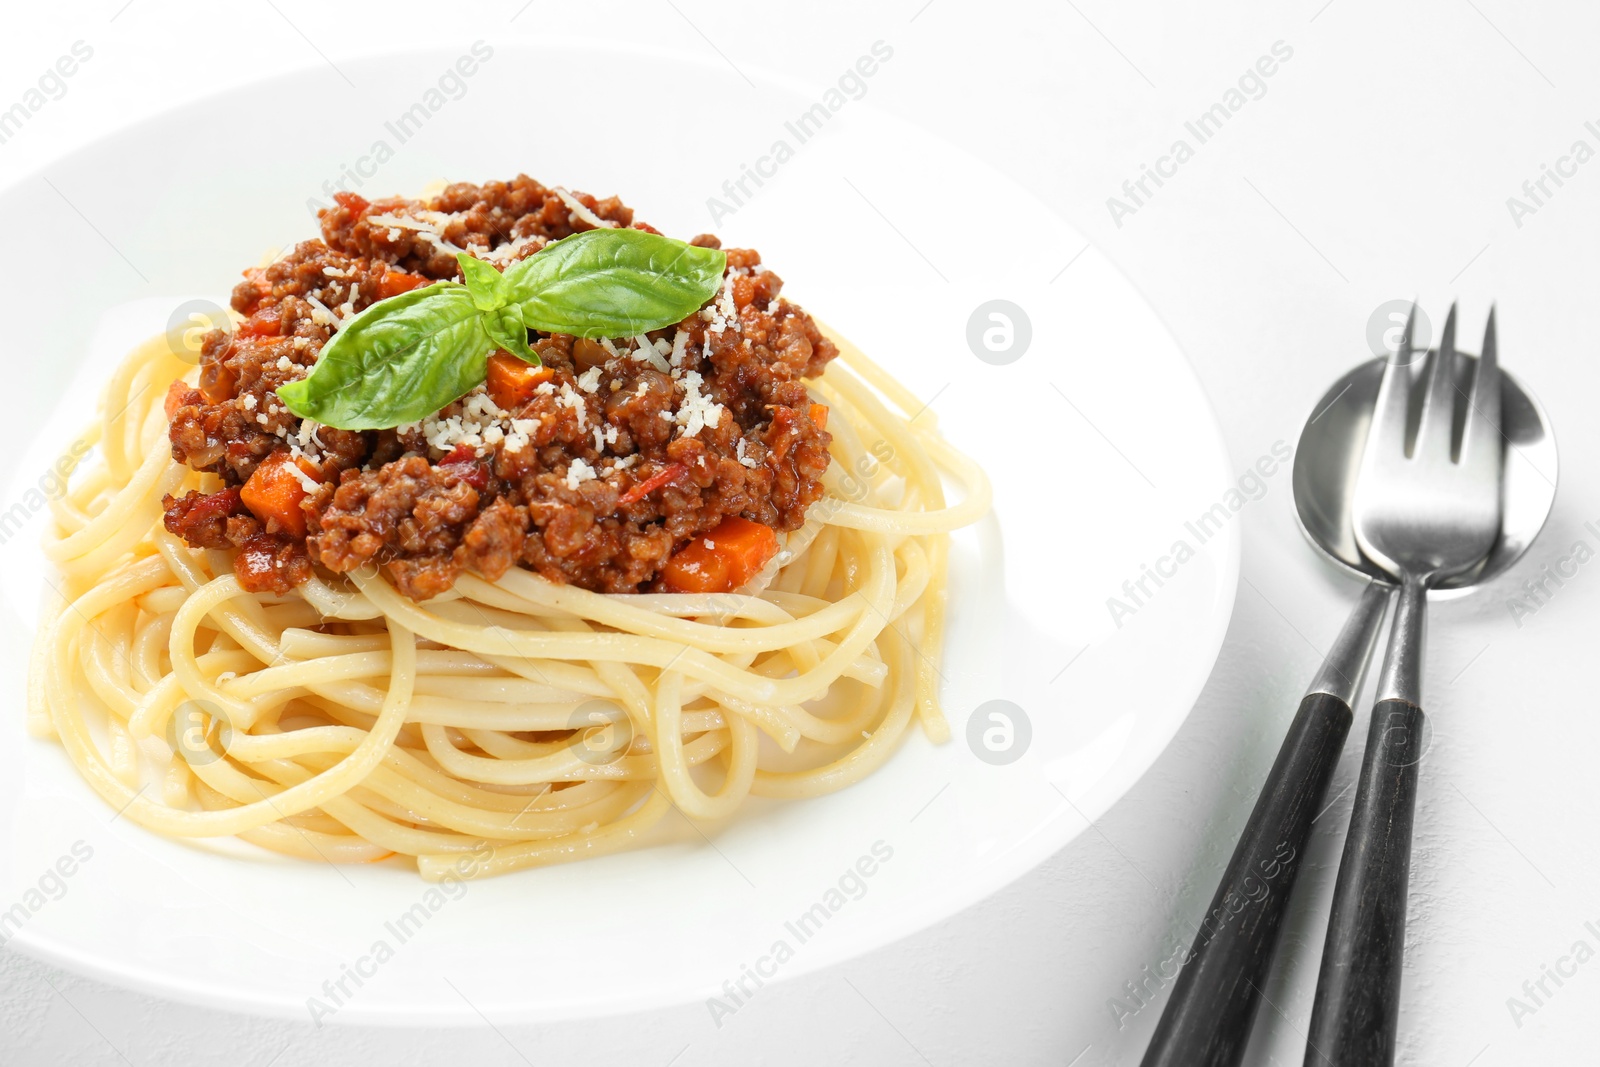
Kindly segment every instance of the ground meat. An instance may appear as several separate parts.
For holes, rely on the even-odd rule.
[[[226,537],[227,520],[241,508],[240,498],[238,489],[228,489],[211,495],[193,491],[178,499],[168,495],[163,500],[165,527],[174,535],[197,547],[220,549],[235,547]]]
[[[303,541],[286,535],[267,533],[260,522],[244,508],[239,489],[229,488],[209,494],[192,491],[179,498],[168,495],[163,500],[165,526],[170,532],[196,547],[238,550],[234,560],[235,574],[246,589],[282,594],[311,578],[313,570]]]
[[[469,569],[492,580],[519,564],[551,579],[605,593],[659,590],[661,569],[676,550],[735,514],[784,532],[798,528],[821,493],[829,446],[801,379],[819,375],[837,352],[807,313],[781,298],[782,282],[752,250],[729,249],[726,291],[680,323],[647,336],[656,352],[638,352],[635,338],[603,342],[534,333],[529,341],[554,376],[515,412],[500,411],[486,396],[470,394],[422,424],[358,433],[301,421],[277,400],[275,389],[306,374],[341,319],[418,284],[460,277],[454,247],[489,256],[501,266],[536,253],[544,244],[592,227],[589,214],[615,225],[650,229],[619,201],[571,193],[581,212],[557,191],[521,175],[509,182],[451,185],[430,200],[368,200],[343,192],[321,216],[322,239],[303,242],[267,267],[248,270],[232,297],[243,324],[205,337],[198,388],[174,387],[168,397],[173,457],[222,478],[223,491],[165,500],[167,529],[197,547],[236,549],[235,570],[246,587],[281,592],[310,578],[315,564],[337,574],[377,564],[407,596],[420,600],[439,594]],[[263,459],[285,451],[321,485],[298,505],[306,517],[306,538],[267,532],[239,494]],[[452,418],[494,426],[466,444],[450,432]],[[720,248],[716,237],[701,234],[692,244]]]
[[[380,563],[407,595],[423,600],[449,588],[462,567],[455,560],[455,550],[479,512],[480,494],[468,480],[469,469],[464,464],[431,465],[425,457],[412,454],[373,470],[345,470],[337,486],[326,485],[313,500],[307,543],[312,555],[331,570],[342,573],[372,563]]]

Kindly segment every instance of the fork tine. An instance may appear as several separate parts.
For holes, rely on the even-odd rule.
[[[1368,436],[1368,454],[1372,458],[1405,454],[1406,425],[1411,385],[1410,361],[1418,303],[1414,301],[1396,351],[1386,360]]]
[[[1461,463],[1497,462],[1501,454],[1501,393],[1497,351],[1495,308],[1491,306],[1485,330],[1484,339],[1471,390],[1462,440]]]
[[[1424,393],[1413,456],[1426,452],[1450,457],[1455,394],[1454,369],[1456,359],[1455,342],[1456,305],[1452,303],[1442,333],[1438,349],[1430,355],[1423,377]]]
[[[1414,298],[1412,307],[1408,313],[1407,320],[1395,354],[1395,360],[1403,365],[1409,365],[1415,334],[1415,323],[1418,310],[1418,300]]]

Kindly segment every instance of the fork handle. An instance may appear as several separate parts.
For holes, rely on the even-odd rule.
[[[1352,815],[1339,869],[1311,1019],[1305,1067],[1370,1067],[1391,1064],[1394,1058],[1403,957],[1409,864],[1418,780],[1418,764],[1424,752],[1425,715],[1420,707],[1401,699],[1384,699],[1375,705]]]
[[[1225,1067],[1241,1061],[1301,859],[1354,716],[1344,698],[1316,691],[1304,697],[1181,970],[1142,1063],[1144,1067]]]

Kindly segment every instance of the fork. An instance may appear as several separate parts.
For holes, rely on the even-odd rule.
[[[1421,375],[1420,416],[1413,421],[1411,354],[1416,304],[1396,352],[1385,368],[1358,472],[1353,502],[1354,533],[1362,552],[1399,585],[1398,604],[1382,669],[1348,834],[1339,868],[1309,1032],[1305,1067],[1389,1064],[1393,1062],[1403,954],[1407,884],[1419,762],[1425,752],[1421,684],[1427,590],[1438,583],[1482,565],[1500,533],[1504,453],[1500,425],[1501,395],[1492,307],[1465,410],[1457,420],[1455,305],[1451,307],[1438,348],[1430,353]]]

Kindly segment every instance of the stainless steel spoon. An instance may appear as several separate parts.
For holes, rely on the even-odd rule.
[[[1401,586],[1334,896],[1308,1038],[1307,1065],[1383,1065],[1393,1063],[1398,1020],[1412,826],[1425,736],[1421,672],[1427,591],[1443,581],[1481,570],[1499,536],[1507,448],[1500,432],[1501,399],[1494,314],[1492,308],[1469,392],[1461,392],[1456,382],[1455,309],[1452,305],[1437,351],[1430,353],[1416,382],[1409,344],[1415,308],[1397,352],[1384,371],[1352,501],[1355,536],[1363,554]]]
[[[1335,382],[1312,410],[1302,430],[1294,460],[1292,480],[1297,520],[1310,542],[1338,568],[1370,582],[1302,702],[1190,950],[1143,1062],[1146,1067],[1220,1067],[1241,1061],[1300,861],[1353,719],[1352,708],[1393,587],[1386,573],[1363,556],[1355,538],[1353,515],[1354,486],[1387,359],[1381,357],[1358,366]],[[1506,570],[1525,552],[1546,521],[1554,501],[1557,470],[1555,443],[1543,409],[1510,375],[1501,370],[1501,421],[1508,452],[1500,534],[1482,567],[1441,581],[1431,595],[1436,600],[1456,595]],[[1454,368],[1462,397],[1468,393],[1477,360],[1461,353]]]

